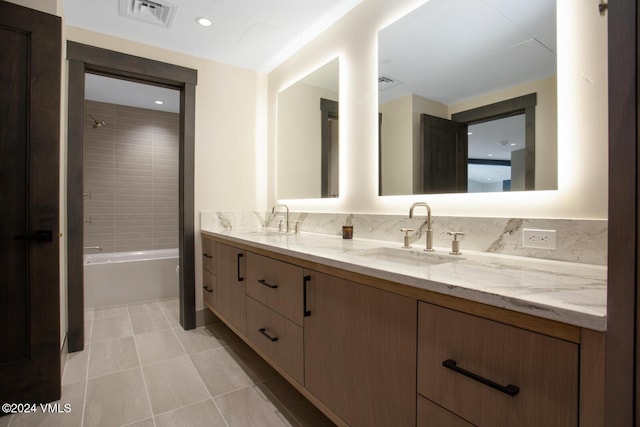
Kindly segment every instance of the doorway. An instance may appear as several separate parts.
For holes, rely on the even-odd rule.
[[[69,41],[67,45],[67,58],[69,62],[68,151],[67,201],[68,255],[68,319],[69,329],[68,346],[70,352],[83,350],[84,346],[84,291],[83,232],[84,224],[83,153],[84,103],[85,77],[87,73],[174,89],[180,91],[179,158],[179,206],[178,223],[180,323],[184,329],[193,329],[195,325],[195,290],[194,237],[194,164],[195,108],[195,86],[197,82],[197,71],[191,69],[107,50]]]

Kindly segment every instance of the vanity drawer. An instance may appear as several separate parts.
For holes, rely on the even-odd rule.
[[[578,410],[578,375],[579,357],[578,346],[572,343],[430,304],[420,302],[418,316],[418,392],[422,395],[475,425],[482,426],[539,426],[543,425],[576,426]],[[515,389],[507,390],[509,384],[520,388],[514,396]]]
[[[217,294],[216,278],[217,277],[207,270],[203,269],[203,297],[205,302],[215,308],[217,305],[216,296]]]
[[[275,363],[291,375],[299,384],[304,384],[303,367],[303,332],[302,328],[250,297],[247,297],[247,337]]]
[[[263,304],[271,308],[283,316],[301,326],[303,319],[303,273],[302,268],[297,266],[252,253],[247,253],[247,294]]]
[[[215,275],[216,273],[215,267],[216,243],[203,237],[202,240],[203,269],[210,272]]]
[[[474,426],[452,413],[423,397],[418,394],[417,409],[417,427],[472,427]]]

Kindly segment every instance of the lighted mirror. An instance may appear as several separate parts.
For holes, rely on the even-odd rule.
[[[277,199],[301,199],[338,197],[339,183],[339,110],[338,106],[339,94],[339,60],[336,58],[278,93],[277,142]]]
[[[556,0],[430,0],[378,33],[379,86],[379,177],[380,195],[393,195],[557,189],[556,5]]]

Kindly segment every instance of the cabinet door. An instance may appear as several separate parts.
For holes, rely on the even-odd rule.
[[[304,317],[305,387],[350,426],[416,426],[416,346],[417,305],[416,300],[312,271],[304,271],[311,278],[306,283],[308,317]]]
[[[421,302],[419,306],[418,351],[418,393],[478,426],[576,426],[578,410],[578,346],[575,344],[452,310]]]
[[[217,279],[216,283],[217,299],[217,307],[222,316],[237,328],[242,334],[246,334],[246,299],[245,270],[245,251],[229,246],[221,244],[216,244],[216,261]]]

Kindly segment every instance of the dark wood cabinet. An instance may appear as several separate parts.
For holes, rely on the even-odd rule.
[[[310,312],[304,323],[305,388],[350,426],[416,426],[416,331],[417,313],[416,300],[317,272],[304,270],[310,278],[306,286],[307,307]]]

